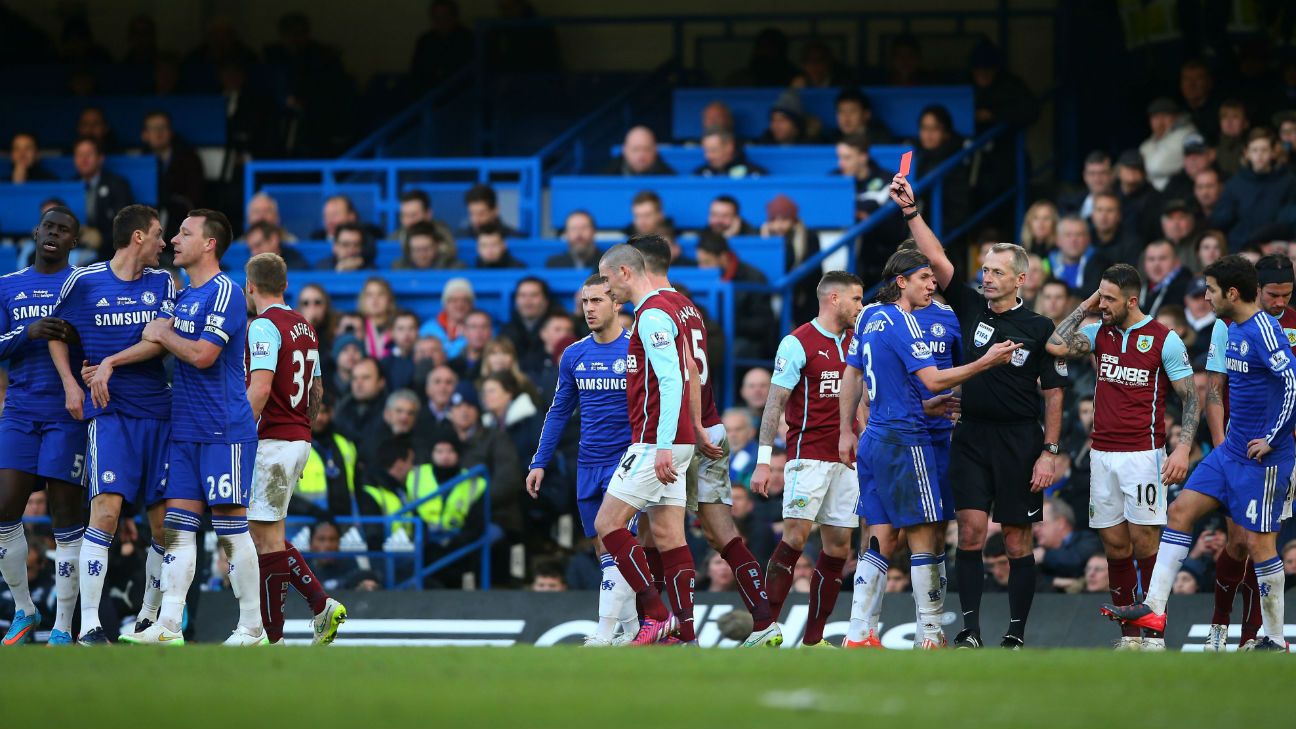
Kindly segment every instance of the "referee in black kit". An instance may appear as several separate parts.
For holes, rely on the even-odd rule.
[[[985,577],[982,555],[991,509],[1001,526],[1011,569],[1008,586],[1010,623],[1000,646],[1011,649],[1021,649],[1036,583],[1032,525],[1042,519],[1043,491],[1053,482],[1060,435],[1066,370],[1064,363],[1049,356],[1044,348],[1055,327],[1051,321],[1025,307],[1016,295],[1027,274],[1028,260],[1025,249],[1010,243],[996,243],[983,261],[981,293],[954,280],[954,267],[937,237],[919,215],[908,181],[897,174],[890,189],[890,197],[900,206],[919,250],[927,256],[949,306],[955,310],[961,324],[964,348],[963,361],[974,361],[997,342],[1008,340],[1022,343],[1009,364],[975,376],[962,386],[962,418],[954,432],[949,465],[958,523],[957,580],[965,627],[955,639],[955,648],[981,648],[979,613]]]

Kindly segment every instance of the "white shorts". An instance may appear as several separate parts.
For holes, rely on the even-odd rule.
[[[785,478],[783,505],[783,517],[807,520],[823,525],[851,528],[858,526],[859,520],[856,514],[856,508],[859,497],[859,485],[854,471],[840,462],[803,459],[795,459],[787,462],[784,472]]]
[[[311,450],[311,443],[307,441],[289,441],[265,438],[258,443],[247,515],[248,521],[275,522],[283,520],[286,516],[289,502],[296,484],[300,480]]]
[[[1167,456],[1162,449],[1133,452],[1115,452],[1091,451],[1091,480],[1089,518],[1089,527],[1097,529],[1107,528],[1126,522],[1140,525],[1161,526],[1167,525],[1167,503],[1161,477],[1161,466]]]
[[[717,424],[706,429],[711,442],[721,448],[723,455],[718,459],[710,459],[696,449],[690,465],[687,483],[687,507],[689,511],[696,512],[699,504],[721,503],[732,506],[730,475],[730,449],[724,424]]]
[[[656,444],[634,443],[627,450],[616,469],[607,488],[607,493],[640,510],[655,506],[685,506],[687,473],[694,451],[694,445],[674,445],[672,449],[672,462],[678,476],[673,484],[665,484],[658,480],[654,466],[657,449]]]

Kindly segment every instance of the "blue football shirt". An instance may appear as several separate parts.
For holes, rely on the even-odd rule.
[[[160,269],[145,268],[138,279],[128,281],[118,278],[106,261],[73,270],[65,281],[51,314],[70,322],[79,331],[85,358],[95,364],[140,342],[145,326],[156,317],[169,318],[174,308],[175,292],[171,274]],[[163,356],[148,361],[117,367],[109,381],[110,401],[105,409],[96,408],[88,397],[84,406],[84,416],[90,418],[105,413],[114,412],[136,418],[169,419],[171,411],[171,393],[163,363]],[[79,372],[81,361],[71,361],[73,372]]]
[[[545,417],[541,438],[529,468],[546,468],[550,462],[559,439],[575,407],[579,407],[581,422],[581,435],[578,454],[578,466],[603,466],[616,464],[631,443],[626,388],[626,360],[630,334],[624,330],[621,335],[607,344],[600,344],[590,335],[570,345],[562,354],[559,364],[558,382],[552,405]]]
[[[1229,324],[1225,355],[1229,392],[1229,412],[1228,431],[1222,446],[1233,456],[1246,461],[1248,442],[1258,438],[1266,439],[1277,456],[1290,458],[1295,450],[1292,435],[1293,417],[1296,412],[1296,373],[1293,369],[1291,348],[1278,320],[1262,310],[1244,322]]]
[[[862,328],[858,329],[847,355],[847,364],[861,370],[870,401],[868,430],[880,439],[904,445],[919,445],[930,441],[922,406],[924,390],[913,373],[927,367],[936,367],[936,362],[917,319],[894,304],[883,304],[866,310],[861,316]]]
[[[172,419],[172,438],[178,441],[209,443],[237,443],[257,440],[256,427],[246,393],[245,358],[247,318],[247,305],[242,289],[222,272],[199,287],[188,287],[182,291],[176,303],[174,329],[185,339],[207,341],[222,348],[213,366],[203,369],[177,360],[174,379],[174,405]]]
[[[65,408],[62,384],[50,358],[47,341],[28,339],[25,327],[52,314],[60,291],[73,270],[70,266],[52,274],[42,274],[30,266],[19,271],[0,277],[0,333],[0,358],[8,358],[9,385],[4,416],[35,422],[70,422],[72,418]],[[78,348],[72,348],[69,353],[75,370],[81,359]]]
[[[952,308],[934,300],[930,305],[914,311],[912,315],[919,323],[938,369],[948,369],[962,364],[962,334],[958,319]],[[933,439],[943,438],[947,439],[955,424],[949,418],[942,416],[926,416],[926,426]],[[930,393],[920,381],[916,381],[924,400],[934,397],[936,393]]]

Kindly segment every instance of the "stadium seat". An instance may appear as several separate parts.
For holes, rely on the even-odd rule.
[[[512,295],[519,280],[538,273],[527,269],[512,270],[412,271],[290,272],[288,295],[290,303],[296,291],[308,284],[318,284],[328,291],[337,309],[350,312],[356,308],[358,296],[366,280],[377,275],[389,282],[402,306],[426,319],[439,313],[441,307],[440,296],[445,283],[451,279],[465,277],[471,280],[476,296],[476,306],[490,313],[498,322],[511,319]],[[716,270],[678,269],[672,272],[672,279],[689,289],[698,303],[719,319],[721,310],[721,296],[725,288]],[[580,288],[589,273],[575,270],[550,270],[541,272],[556,297],[566,305]],[[230,277],[243,286],[245,276],[243,268],[230,266]]]
[[[281,225],[302,239],[322,228],[322,212],[324,200],[329,196],[322,185],[314,184],[285,183],[263,185],[259,191],[269,194],[278,202]],[[380,191],[378,183],[345,183],[332,186],[333,193],[347,195],[355,206],[360,221],[366,223],[378,222]]]
[[[682,88],[673,91],[672,134],[676,140],[695,139],[701,137],[701,112],[706,105],[717,100],[726,103],[733,112],[737,134],[742,139],[756,139],[767,128],[769,111],[783,90],[778,88],[740,88],[718,89]],[[917,134],[918,118],[922,108],[938,103],[947,107],[952,115],[956,131],[968,136],[975,130],[972,86],[925,86],[920,87],[860,87],[870,100],[875,118],[881,120],[894,134],[911,137]],[[809,89],[800,91],[801,101],[806,113],[816,116],[829,128],[835,127],[835,101],[839,89]]]
[[[809,176],[827,174],[837,169],[836,145],[805,145],[789,146],[745,145],[743,149],[748,160],[765,168],[773,175],[804,175]],[[699,145],[658,145],[659,157],[682,175],[686,175],[704,163],[704,156]],[[901,154],[911,149],[910,145],[872,145],[870,149],[870,158],[886,170],[897,170]],[[615,158],[621,154],[621,144],[612,146],[611,154]]]
[[[815,176],[766,177],[742,179],[687,177],[623,178],[605,177],[571,177],[559,176],[552,178],[550,194],[551,220],[560,222],[573,210],[586,210],[592,214],[602,230],[622,229],[631,223],[631,201],[638,192],[651,189],[661,197],[665,213],[681,229],[699,229],[706,226],[709,202],[718,195],[727,194],[738,200],[742,215],[750,222],[763,221],[766,202],[782,192],[798,203],[801,218],[810,228],[837,229],[849,226],[853,219],[854,189],[850,180],[820,174]]]
[[[36,227],[42,203],[52,198],[61,199],[81,220],[85,220],[85,190],[80,182],[30,182],[19,185],[0,183],[0,235],[27,235]]]
[[[36,130],[39,134],[42,145],[69,148],[75,140],[78,117],[84,108],[94,106],[103,109],[110,127],[121,141],[129,146],[138,146],[139,135],[145,115],[156,110],[166,111],[172,118],[174,131],[193,146],[223,146],[226,142],[226,102],[221,95],[176,95],[168,96],[39,97],[25,96],[0,96],[0,107],[6,110],[0,117],[0,139],[9,140],[17,131]]]
[[[154,205],[158,200],[158,170],[156,157],[150,155],[108,155],[105,161],[105,169],[126,179],[130,185],[134,198],[146,204]],[[42,156],[39,163],[61,180],[76,180],[77,175],[73,159],[70,155]],[[0,179],[8,179],[12,171],[12,164],[9,158],[0,160]]]

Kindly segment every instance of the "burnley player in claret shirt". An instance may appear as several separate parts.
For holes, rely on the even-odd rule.
[[[249,324],[246,354],[248,397],[257,426],[258,441],[248,514],[249,528],[258,553],[262,589],[261,612],[268,639],[273,645],[283,640],[284,604],[290,584],[308,601],[313,615],[313,643],[320,646],[334,642],[339,625],[348,617],[345,606],[329,596],[296,547],[286,540],[284,522],[295,485],[300,479],[311,451],[311,425],[323,399],[318,337],[312,326],[301,314],[286,306],[287,267],[280,255],[265,252],[250,259],[245,268],[248,295],[258,315]]]
[[[1094,397],[1095,416],[1092,437],[1092,467],[1089,524],[1101,536],[1108,564],[1113,604],[1132,605],[1138,591],[1147,592],[1167,511],[1166,488],[1185,480],[1199,421],[1200,408],[1187,350],[1177,334],[1142,311],[1138,297],[1143,284],[1137,270],[1127,264],[1116,264],[1103,272],[1099,288],[1058,326],[1046,349],[1056,357],[1078,358],[1092,354],[1097,364],[1097,382]],[[1122,650],[1165,650],[1164,636],[1160,631],[1124,625],[1117,647]],[[1172,389],[1182,404],[1182,433],[1167,458],[1165,400]],[[1096,310],[1102,316],[1101,324],[1079,325]]]

